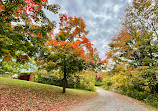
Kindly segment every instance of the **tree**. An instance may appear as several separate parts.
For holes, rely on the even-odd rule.
[[[158,2],[153,0],[134,0],[132,5],[127,8],[125,18],[124,16],[123,28],[120,32],[117,37],[114,38],[111,44],[109,44],[110,50],[108,54],[106,55],[109,55],[109,58],[113,57],[113,60],[119,64],[119,62],[124,62],[129,63],[133,66],[135,67],[144,66],[152,66],[157,65],[157,46],[156,44],[158,43],[157,38],[158,37],[157,32],[157,19],[156,15],[158,10],[157,5]]]
[[[11,75],[16,74],[20,74],[21,70],[30,70],[35,69],[35,65],[33,61],[33,58],[27,58],[29,56],[22,56],[20,57],[21,61],[22,62],[17,62],[17,60],[15,59],[11,59],[8,61],[5,60],[1,61],[0,70],[0,75],[4,75],[7,74]],[[26,57],[26,58],[22,58],[25,57]]]
[[[133,0],[133,4],[126,9],[126,14],[124,18],[124,21],[123,26],[125,26],[128,30],[128,31],[132,32],[135,31],[146,31],[146,30],[150,32],[154,32],[153,33],[154,36],[158,36],[157,33],[158,35],[157,29],[158,21],[157,23],[158,18],[157,17],[158,5],[158,1],[156,0]]]
[[[130,35],[126,29],[124,30],[123,30],[119,33],[118,37],[115,38],[111,41],[113,42],[109,44],[110,50],[106,55],[107,55],[107,59],[111,59],[117,64],[121,64],[119,63],[124,62],[131,66],[137,67],[142,66],[153,66],[157,65],[157,55],[156,57],[157,50],[157,46],[156,44],[152,42],[153,38],[152,34],[154,33],[150,33],[147,31],[140,31],[136,33],[134,37]]]
[[[41,46],[45,44],[45,43],[49,38],[47,34],[49,32],[55,27],[55,22],[51,22],[46,16],[43,11],[42,8],[44,8],[55,13],[57,13],[58,9],[60,8],[59,5],[48,5],[48,1],[46,0],[1,0],[0,3],[0,25],[1,23],[0,30],[0,48],[1,46],[0,53],[0,59],[8,60],[14,57],[15,58],[20,56],[21,52],[26,55],[31,57],[36,56],[38,52],[39,53],[42,48]]]
[[[89,39],[85,37],[88,33],[89,32],[85,30],[86,26],[82,18],[81,17],[77,18],[78,17],[71,18],[73,17],[67,17],[67,15],[65,14],[61,14],[60,17],[60,27],[59,29],[60,31],[54,38],[50,39],[46,46],[46,50],[47,49],[45,53],[43,53],[43,58],[39,58],[38,62],[36,63],[41,64],[41,68],[44,68],[49,71],[55,69],[60,69],[63,73],[63,93],[65,93],[66,89],[66,85],[67,77],[76,72],[81,71],[85,69],[91,65],[91,66],[96,63],[92,61],[94,61],[96,59],[94,55],[94,52],[96,52],[92,46],[92,45]]]
[[[6,62],[4,61],[12,61],[13,57],[15,61],[16,60],[17,64],[19,63],[28,62],[23,59],[20,58],[24,55],[26,59],[30,57],[34,57],[39,56],[41,51],[43,50],[43,46],[49,38],[47,34],[48,33],[53,30],[55,26],[55,22],[52,22],[47,18],[42,9],[44,8],[54,13],[58,13],[57,12],[60,7],[56,4],[52,5],[48,5],[48,1],[46,0],[1,0],[0,3],[0,25],[1,23],[0,30],[0,59],[3,59],[0,63],[0,67],[4,67],[3,66]]]
[[[67,15],[65,14],[60,14],[60,24],[59,22],[60,28],[59,27],[60,32],[57,34],[56,34],[55,38],[57,41],[62,40],[62,41],[66,41],[70,42],[75,41],[76,43],[79,47],[79,48],[83,48],[85,50],[85,54],[86,54],[88,59],[90,60],[88,61],[87,62],[87,66],[93,68],[91,69],[96,70],[98,71],[102,69],[102,64],[106,63],[106,60],[104,60],[102,61],[100,57],[99,59],[99,55],[96,48],[93,48],[93,44],[91,44],[90,40],[85,36],[90,32],[85,30],[86,28],[85,22],[84,21],[81,17],[77,18],[78,17],[71,18],[73,17],[67,17]]]
[[[106,54],[108,61],[112,60],[115,64],[113,65],[112,69],[109,74],[114,75],[125,74],[129,72],[129,77],[131,78],[133,86],[135,86],[133,85],[139,86],[137,90],[142,89],[147,86],[151,89],[151,93],[155,93],[158,86],[157,79],[157,74],[155,70],[157,70],[156,68],[158,64],[158,60],[157,51],[158,53],[157,39],[158,35],[157,34],[157,19],[156,15],[157,11],[157,1],[151,0],[134,0],[132,6],[129,6],[126,11],[125,20],[123,23],[123,28],[118,35],[112,41],[109,45],[110,49],[110,51]],[[143,84],[142,84],[138,82],[140,78],[143,81],[147,81],[147,83]],[[135,77],[139,75],[139,79]],[[143,68],[146,68],[145,71]],[[140,71],[144,70],[144,72]],[[121,67],[122,69],[119,68]]]
[[[18,64],[17,64],[15,60],[12,60],[8,61],[4,61],[1,63],[0,74],[1,75],[3,75],[9,73],[10,75],[14,74],[18,74],[21,72],[16,68],[20,65]]]
[[[87,59],[85,53],[84,55],[84,50],[75,46],[76,44],[63,41],[59,41],[57,45],[53,45],[55,46],[51,48],[51,51],[55,53],[54,55],[53,53],[53,58],[57,59],[56,60],[55,62],[56,66],[56,69],[60,69],[64,74],[62,75],[64,75],[63,80],[63,93],[65,93],[66,83],[67,80],[66,79],[69,75],[74,73],[78,71],[82,71],[85,68],[84,63],[85,63]],[[54,67],[51,67],[54,65],[52,61],[49,65],[48,70]],[[50,58],[52,59],[51,54],[49,57],[48,55],[48,59]]]

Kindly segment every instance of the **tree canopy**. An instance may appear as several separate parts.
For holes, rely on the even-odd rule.
[[[135,90],[139,91],[136,93],[145,93],[156,94],[152,96],[157,99],[157,95],[158,89],[158,75],[157,71],[158,61],[158,39],[157,30],[158,32],[157,26],[158,24],[157,19],[158,21],[157,14],[158,10],[157,6],[158,2],[153,0],[133,0],[133,4],[129,6],[126,10],[126,12],[122,26],[123,27],[117,36],[114,37],[109,45],[109,52],[106,53],[106,55],[107,59],[109,65],[113,61],[113,65],[111,66],[106,64],[106,68],[111,68],[111,70],[107,71],[107,75],[111,75],[111,80],[116,80],[111,83],[111,85],[116,86],[119,90],[119,88],[123,91],[128,90],[132,95],[131,91]],[[126,80],[129,83],[125,83]]]
[[[43,11],[42,8],[44,8],[54,13],[58,13],[57,12],[60,7],[56,4],[52,5],[48,5],[48,1],[46,0],[1,0],[0,3],[0,25],[1,23],[0,30],[0,48],[1,46],[0,53],[0,59],[8,60],[13,57],[19,57],[21,53],[31,57],[36,55],[42,48],[41,46],[45,44],[49,37],[48,37],[47,33],[53,30],[55,26],[55,22],[51,22],[46,16]]]
[[[63,73],[63,92],[65,93],[66,78],[72,74],[76,72],[81,71],[88,68],[88,67],[93,66],[98,62],[101,63],[101,58],[100,60],[97,54],[97,56],[95,55],[96,51],[97,50],[93,48],[91,43],[90,41],[86,36],[88,33],[89,32],[85,30],[86,28],[86,26],[82,18],[81,17],[77,18],[78,17],[71,18],[73,17],[67,17],[67,15],[65,14],[60,14],[60,23],[59,33],[56,34],[55,37],[50,39],[46,45],[46,49],[47,49],[45,53],[45,57],[39,60],[37,63],[41,64],[41,67],[44,68],[49,71],[53,69],[60,69]]]

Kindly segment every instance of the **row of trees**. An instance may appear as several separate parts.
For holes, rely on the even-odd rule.
[[[0,0],[0,25],[1,23],[0,30],[0,57],[1,61],[0,66],[1,70],[0,71],[1,74],[10,71],[5,68],[4,64],[7,60],[7,63],[11,61],[15,64],[21,64],[17,66],[23,65],[29,62],[29,58],[36,58],[34,59],[39,70],[44,69],[50,72],[53,70],[61,70],[64,76],[63,81],[63,93],[65,93],[66,84],[66,80],[69,75],[86,69],[90,68],[96,71],[101,69],[102,65],[105,61],[101,61],[99,57],[96,49],[94,49],[90,41],[86,36],[89,31],[85,31],[86,27],[84,20],[80,17],[79,18],[75,17],[69,17],[65,14],[60,14],[59,33],[55,34],[53,33],[56,23],[55,21],[52,22],[47,18],[42,9],[44,8],[56,14],[60,8],[60,6],[56,4],[52,5],[49,5],[47,0]],[[18,68],[16,65],[14,69]]]
[[[109,72],[106,74],[111,75],[108,77],[115,79],[115,82],[110,79],[105,82],[107,85],[107,81],[111,81],[110,84],[111,86],[113,83],[113,87],[123,90],[125,94],[129,89],[130,93],[128,94],[129,96],[131,92],[131,95],[133,90],[137,90],[138,92],[142,92],[144,93],[140,93],[145,95],[143,98],[144,100],[148,97],[144,94],[147,92],[151,94],[156,94],[152,97],[158,97],[158,96],[156,96],[158,92],[158,67],[157,69],[158,63],[158,15],[157,17],[158,11],[158,1],[154,0],[133,0],[133,4],[127,8],[122,27],[123,27],[117,37],[115,37],[109,45],[110,49],[110,51],[106,53],[106,57],[109,62],[106,66],[107,68],[111,65],[110,64],[112,60],[114,62],[113,66]],[[136,94],[133,94],[132,97],[136,96]]]
[[[157,19],[158,21],[157,14],[157,10],[158,10],[157,6],[157,2],[152,0],[134,0],[133,3],[133,5],[128,7],[126,10],[126,14],[124,18],[123,28],[119,35],[113,39],[111,44],[109,44],[110,50],[107,54],[111,59],[112,57],[114,61],[119,63],[120,62],[125,62],[129,63],[130,60],[131,67],[132,66],[136,67],[143,66],[152,66],[157,65],[157,42],[158,34],[157,36],[158,31],[157,26],[158,24]]]

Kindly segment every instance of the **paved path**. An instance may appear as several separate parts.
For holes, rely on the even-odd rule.
[[[100,88],[97,88],[97,92],[99,93],[99,96],[97,97],[84,102],[85,103],[81,103],[74,107],[75,108],[69,111],[152,111],[139,104],[137,102],[130,98],[129,97],[114,93],[110,92],[111,91],[106,91]]]

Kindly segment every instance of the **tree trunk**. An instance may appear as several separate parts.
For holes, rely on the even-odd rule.
[[[64,75],[63,82],[63,93],[67,92],[66,91],[66,71],[64,71]]]
[[[64,62],[64,72],[63,85],[63,93],[67,92],[66,91],[66,80],[67,82],[66,77],[66,70],[65,59]]]

